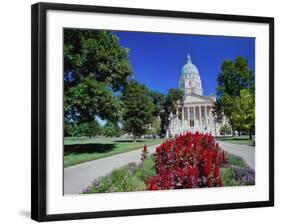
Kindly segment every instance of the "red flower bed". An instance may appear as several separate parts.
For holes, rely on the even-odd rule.
[[[214,187],[222,186],[222,181],[221,177],[220,166],[225,163],[227,159],[224,151],[222,150],[219,154],[218,145],[213,136],[209,134],[203,134],[187,132],[174,139],[168,140],[161,144],[156,150],[156,159],[155,166],[157,174],[147,181],[147,189],[150,190],[178,189],[191,188]]]

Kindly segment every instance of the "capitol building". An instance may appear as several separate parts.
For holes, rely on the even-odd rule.
[[[179,82],[179,89],[184,92],[184,97],[182,102],[178,102],[176,108],[176,114],[170,114],[170,120],[168,134],[173,137],[173,136],[178,135],[187,131],[205,133],[210,133],[213,135],[219,135],[219,131],[222,124],[215,123],[214,118],[212,113],[212,109],[213,105],[216,100],[216,96],[203,96],[203,89],[199,71],[197,67],[192,63],[191,57],[192,56],[188,55],[186,64],[182,67]]]

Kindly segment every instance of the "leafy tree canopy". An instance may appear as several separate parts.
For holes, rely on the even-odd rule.
[[[117,119],[120,115],[120,103],[114,92],[119,92],[124,90],[129,76],[132,75],[132,69],[128,59],[128,49],[121,47],[117,36],[110,32],[106,31],[102,31],[75,29],[64,29],[64,81],[65,101],[64,106],[65,114],[65,118],[69,120],[74,120],[80,123],[93,120],[95,115],[105,119]]]
[[[95,120],[94,120],[90,122],[84,122],[79,124],[73,123],[65,123],[65,136],[80,137],[88,137],[97,136],[102,134],[102,130],[100,124]]]
[[[226,116],[229,121],[233,131],[233,136],[235,131],[239,125],[236,123],[235,114],[237,108],[235,104],[238,96],[239,97],[246,92],[243,92],[246,88],[254,97],[255,93],[255,76],[254,72],[250,70],[248,63],[246,59],[242,57],[237,57],[235,61],[225,60],[222,64],[221,68],[221,72],[218,77],[217,82],[218,83],[217,88],[217,92],[218,100],[215,104],[213,110],[216,118],[219,120],[222,118],[222,114]]]
[[[90,75],[91,73],[94,79],[100,82],[105,82],[110,85],[114,91],[118,91],[124,88],[127,82],[127,78],[132,74],[132,69],[128,59],[128,54],[129,50],[120,46],[118,37],[110,32],[108,31],[85,30],[79,29],[64,29],[64,67],[65,87],[73,86],[79,81],[81,77]]]
[[[149,135],[160,135],[161,133],[161,121],[159,117],[153,117],[153,119],[151,123],[149,128],[146,130],[146,134]]]
[[[233,115],[233,119],[236,126],[240,131],[246,131],[250,133],[250,138],[252,138],[252,133],[254,132],[255,126],[255,98],[251,91],[248,89],[244,89],[240,91],[240,96],[236,97],[235,99]]]
[[[105,125],[103,129],[104,131],[104,135],[107,137],[111,137],[115,136],[116,137],[120,136],[120,132],[121,132],[117,122],[106,121],[108,122]]]
[[[149,92],[147,88],[143,85],[134,80],[131,80],[126,87],[121,97],[124,107],[123,119],[124,123],[124,127],[127,132],[132,134],[135,138],[145,133],[146,128],[147,130],[147,125],[151,123],[155,109],[153,102],[150,96],[149,97]]]
[[[81,135],[82,136],[86,136],[90,138],[90,137],[99,135],[101,132],[101,128],[99,124],[95,119],[94,121],[81,123],[79,126],[79,131]]]
[[[222,123],[223,119],[224,111],[223,104],[221,99],[218,99],[218,101],[217,99],[215,103],[214,101],[214,104],[212,108],[212,113],[214,117],[214,121],[218,123]]]
[[[152,100],[154,105],[155,105],[155,109],[153,115],[153,116],[157,117],[161,114],[160,113],[163,109],[163,104],[165,100],[165,95],[161,93],[155,91],[151,91],[150,90],[149,95]]]
[[[122,105],[120,100],[112,94],[111,90],[108,89],[106,83],[99,82],[94,79],[90,76],[83,78],[81,78],[79,83],[74,87],[70,88],[65,95],[64,104],[64,108],[70,118],[80,122],[84,122],[89,121],[95,118],[95,115],[99,116],[102,119],[106,119],[117,120],[121,115],[121,111]]]
[[[240,91],[247,88],[251,90],[253,93],[255,90],[255,77],[254,72],[250,70],[248,63],[248,62],[245,58],[241,57],[237,57],[235,61],[226,60],[222,63],[221,72],[218,77],[217,82],[218,82],[217,89],[217,93],[218,97],[221,97],[227,94],[231,97],[235,97],[240,95]]]

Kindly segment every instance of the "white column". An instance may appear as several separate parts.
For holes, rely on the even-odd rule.
[[[210,112],[209,114],[210,111],[208,109],[208,104],[207,106],[207,117],[208,123],[208,127],[210,127]]]
[[[210,106],[209,116],[210,122],[210,126],[213,127],[213,120],[212,107]]]
[[[196,121],[196,106],[193,107],[194,123],[194,128],[197,126]]]
[[[184,125],[184,107],[182,105],[182,114],[181,118],[182,122],[182,128]]]
[[[188,117],[187,121],[188,125],[186,126],[190,127],[190,107],[187,107],[187,113]]]
[[[194,108],[194,127],[197,127],[198,125],[198,124],[196,116],[197,105],[195,105]]]
[[[200,127],[202,127],[202,123],[201,112],[201,105],[199,105],[199,121]]]
[[[178,110],[178,108],[177,106],[176,113],[176,119],[177,123],[176,121],[177,125],[177,130],[179,126]]]
[[[207,112],[208,114],[207,110],[207,106],[205,106],[205,127],[209,128],[208,127],[208,117]]]
[[[193,129],[194,127],[194,107],[190,107],[192,111],[193,117]],[[191,120],[191,119],[190,118],[190,120]]]

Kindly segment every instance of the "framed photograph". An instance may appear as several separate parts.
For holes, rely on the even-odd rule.
[[[32,220],[45,221],[92,218],[169,213],[274,206],[274,18],[143,9],[45,3],[39,3],[32,6],[32,206]]]

